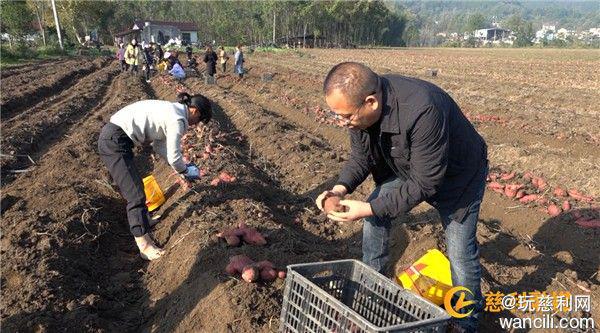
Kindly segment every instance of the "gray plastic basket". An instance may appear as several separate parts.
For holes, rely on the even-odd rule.
[[[392,281],[358,260],[339,260],[335,261],[292,265],[288,266],[279,332],[347,332],[351,333],[374,332],[445,332],[449,316],[443,309],[421,297],[403,289]]]

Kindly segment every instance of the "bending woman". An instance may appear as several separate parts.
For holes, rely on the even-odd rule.
[[[98,148],[100,156],[127,202],[127,215],[130,231],[134,237],[142,258],[149,260],[157,259],[164,254],[163,250],[156,246],[148,233],[150,228],[143,183],[133,161],[133,147],[137,144],[151,143],[155,152],[160,156],[168,161],[172,168],[189,180],[199,179],[199,169],[194,165],[184,163],[180,142],[182,137],[190,125],[194,125],[200,122],[207,123],[212,118],[212,111],[211,102],[205,97],[201,95],[190,96],[186,93],[179,93],[177,103],[159,100],[143,100],[126,106],[113,115],[108,123],[102,128],[98,142]]]

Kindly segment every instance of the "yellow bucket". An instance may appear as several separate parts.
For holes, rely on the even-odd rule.
[[[165,198],[163,193],[161,189],[153,175],[151,175],[144,178],[143,181],[144,186],[144,190],[146,197],[146,204],[149,211],[153,211],[161,206],[165,202]]]
[[[444,302],[444,297],[447,291],[452,288],[452,284],[450,266],[450,262],[443,253],[436,249],[429,249],[427,253],[406,269],[402,273],[398,275],[397,280],[404,288],[413,291],[437,305],[442,305]]]

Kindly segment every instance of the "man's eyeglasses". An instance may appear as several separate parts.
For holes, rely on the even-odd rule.
[[[366,97],[377,94],[377,91],[373,91],[367,95],[361,104],[351,113],[342,115],[332,112],[330,112],[335,119],[340,122],[341,122],[340,125],[345,126],[349,125],[353,120],[358,118],[359,115],[361,110],[364,106],[366,102]]]

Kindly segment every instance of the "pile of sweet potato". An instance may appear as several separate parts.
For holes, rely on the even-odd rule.
[[[552,190],[545,179],[530,172],[519,175],[514,171],[510,172],[502,171],[492,171],[488,176],[487,180],[488,182],[487,187],[493,191],[500,193],[523,204],[534,204],[543,207],[544,211],[551,216],[557,216],[563,212],[570,211],[574,203],[583,204],[591,204],[594,200],[592,196],[587,196],[575,189],[564,190],[562,187],[556,187]]]
[[[229,258],[229,263],[224,270],[230,275],[234,276],[239,274],[243,280],[250,283],[259,281],[260,280],[267,282],[271,282],[278,278],[283,279],[286,277],[286,272],[281,270],[278,271],[271,262],[266,260],[258,262],[255,262],[247,256],[242,254],[243,255],[237,255]]]
[[[218,233],[217,237],[224,239],[229,246],[236,246],[240,245],[242,240],[246,243],[251,245],[255,245],[262,246],[268,244],[264,236],[254,228],[249,227],[244,223],[240,221],[238,227],[225,230]]]

